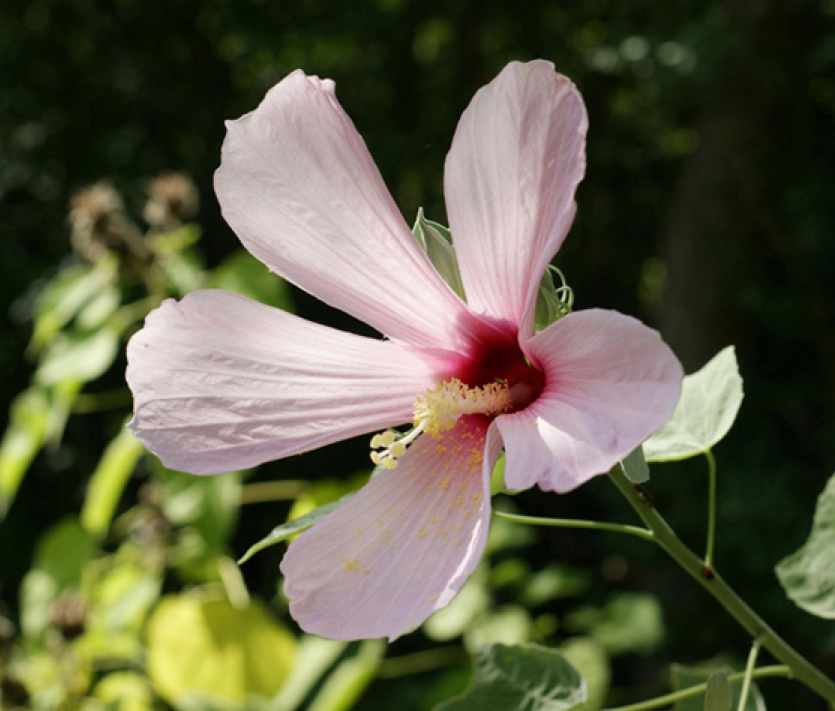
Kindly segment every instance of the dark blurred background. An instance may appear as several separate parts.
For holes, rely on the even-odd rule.
[[[23,356],[31,331],[27,316],[38,284],[71,259],[66,213],[73,192],[106,177],[138,208],[147,179],[169,169],[192,175],[201,192],[202,250],[210,267],[239,246],[220,216],[211,185],[224,133],[223,121],[253,109],[270,86],[297,67],[336,80],[339,99],[364,137],[408,222],[422,205],[430,218],[443,222],[442,166],[458,117],[477,88],[491,80],[508,61],[546,57],[580,86],[590,114],[587,177],[579,189],[577,222],[556,261],[575,290],[578,308],[605,307],[635,315],[660,330],[691,373],[727,344],[735,344],[747,392],[738,423],[717,450],[720,484],[717,567],[784,635],[831,674],[835,674],[835,629],[798,610],[783,594],[772,571],[775,563],[804,543],[816,500],[835,463],[835,0],[578,0],[569,2],[474,0],[182,0],[160,3],[137,0],[5,0],[0,8],[0,427],[5,426],[9,401],[27,384],[32,367]],[[688,662],[727,648],[745,656],[748,642],[717,606],[646,544],[605,535],[561,531],[544,534],[537,556],[593,566],[615,553],[630,562],[616,583],[627,589],[649,589],[662,598],[669,632],[667,658]],[[4,597],[12,598],[38,532],[64,512],[77,510],[85,489],[84,466],[92,466],[111,432],[82,430],[59,451],[40,457],[0,533]],[[655,466],[650,486],[660,509],[698,552],[704,536],[706,465],[699,461]],[[605,478],[563,498],[531,491],[517,501],[527,513],[632,520]],[[260,505],[240,525],[238,554],[280,519]],[[344,465],[327,450],[292,463],[292,477]],[[337,325],[348,322],[303,295],[295,294],[300,314]],[[265,466],[259,478],[276,479],[291,471],[286,463]],[[365,442],[344,448],[359,466],[366,454]]]

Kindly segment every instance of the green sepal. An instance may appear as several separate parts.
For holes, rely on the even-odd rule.
[[[632,452],[621,462],[621,466],[628,479],[634,484],[642,484],[648,481],[650,477],[648,465],[644,455],[642,446],[639,446]]]
[[[413,227],[412,231],[418,243],[440,275],[446,282],[462,299],[466,300],[457,260],[452,243],[451,234],[448,228],[425,218],[423,209],[419,207],[417,218]]]
[[[541,331],[559,319],[572,311],[573,303],[573,291],[567,286],[562,272],[550,264],[545,271],[541,280],[539,292],[535,308],[535,323],[537,331]],[[555,286],[553,277],[555,273],[560,279],[560,287]]]

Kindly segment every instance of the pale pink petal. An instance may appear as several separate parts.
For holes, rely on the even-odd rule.
[[[363,141],[335,97],[334,83],[295,71],[270,90],[258,108],[236,121],[227,122],[228,133],[223,146],[221,165],[215,175],[215,187],[224,216],[248,250],[278,274],[331,305],[357,317],[393,339],[424,346],[454,348],[459,344],[458,325],[469,316],[465,305],[442,280],[419,247],[393,201]]]
[[[134,394],[135,408],[130,428],[169,467],[198,474],[214,474],[247,467],[411,420],[414,399],[435,381],[431,359],[418,356],[416,349],[353,335],[311,323],[280,310],[222,291],[197,291],[176,302],[170,299],[149,315],[144,328],[133,336],[128,346],[127,381]]]
[[[445,192],[451,231],[469,304],[477,311],[522,325],[525,336],[533,333],[532,310],[524,320],[526,309],[532,306],[544,269],[561,245],[575,213],[574,192],[584,173],[587,115],[578,90],[567,78],[555,73],[551,62],[536,61],[525,64],[511,62],[492,83],[478,91],[460,121],[445,165]]]
[[[292,543],[281,565],[292,616],[305,631],[333,639],[396,638],[420,626],[432,612],[447,605],[478,564],[486,541],[490,517],[489,494],[490,473],[500,448],[496,446],[485,453],[486,420],[478,416],[461,418],[455,428],[435,439],[424,433],[401,459],[397,469],[380,474],[351,499]]]
[[[657,333],[634,319],[612,311],[586,310],[565,316],[524,344],[527,354],[546,374],[546,386],[540,397],[527,410],[497,418],[496,424],[501,434],[507,455],[505,475],[508,489],[522,489],[537,483],[542,489],[565,492],[608,470],[669,420],[680,396],[683,373],[680,363]]]

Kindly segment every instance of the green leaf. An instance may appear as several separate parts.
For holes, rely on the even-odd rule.
[[[422,208],[419,208],[417,218],[412,231],[419,244],[437,271],[446,282],[462,299],[466,299],[461,277],[449,230],[440,224],[426,219]]]
[[[308,707],[308,711],[346,711],[351,708],[373,679],[386,651],[387,646],[384,640],[366,640],[360,644],[360,648],[356,656],[340,662],[326,680],[318,693]]]
[[[482,615],[489,609],[492,601],[487,585],[488,581],[488,570],[486,564],[479,565],[458,593],[447,606],[434,612],[423,625],[423,632],[431,639],[435,641],[448,641],[461,635]]]
[[[294,663],[286,682],[270,703],[270,711],[295,711],[301,704],[326,671],[331,667],[347,646],[348,642],[330,640],[311,635],[303,635],[298,644]]]
[[[805,544],[796,552],[782,560],[776,567],[777,576],[787,595],[799,606],[808,612],[822,618],[835,619],[835,475],[833,475],[817,502],[811,533]]]
[[[704,667],[688,667],[677,665],[671,665],[671,676],[672,686],[675,691],[685,690],[691,687],[708,682],[709,684],[712,675],[719,671],[723,672],[727,675],[731,670],[725,666],[720,669],[710,664]],[[706,694],[702,692],[676,702],[673,711],[704,711],[708,708],[706,704]],[[767,711],[764,702],[757,686],[752,683],[749,691],[749,695],[743,711]],[[737,710],[742,683],[738,682],[729,683],[733,694],[730,708]],[[714,686],[722,682],[713,681]],[[720,693],[714,690],[714,694]]]
[[[520,605],[509,603],[482,614],[470,628],[466,630],[464,637],[465,646],[469,651],[474,652],[483,647],[496,644],[515,645],[530,641],[534,630],[534,625],[529,612]]]
[[[188,698],[210,698],[215,696],[228,701],[244,701],[248,695],[273,696],[281,687],[292,665],[296,647],[295,637],[258,601],[253,599],[246,608],[238,609],[225,600],[213,600],[197,594],[165,596],[150,616],[147,626],[147,670],[150,680],[161,697],[173,705],[183,705]]]
[[[92,691],[92,697],[100,700],[107,704],[107,708],[113,711],[154,711],[153,695],[147,680],[138,673],[127,671],[117,671],[106,675],[95,686]]]
[[[721,351],[699,371],[684,378],[681,398],[670,421],[643,444],[646,461],[670,461],[683,459],[705,453],[725,436],[734,422],[743,398],[743,383],[738,368],[734,347],[730,346]]]
[[[239,565],[245,562],[258,552],[266,548],[286,540],[308,529],[337,508],[351,497],[353,493],[345,495],[336,501],[323,505],[304,515],[276,527],[268,535],[248,549],[238,562]]]
[[[719,670],[710,674],[707,681],[707,688],[705,694],[704,711],[731,711],[733,700],[733,691],[731,685],[725,672]]]
[[[0,521],[4,516],[14,498],[27,469],[41,448],[46,437],[50,414],[50,404],[48,392],[42,388],[30,388],[16,397],[12,404],[9,424],[0,444]]]
[[[89,381],[96,379],[106,371],[114,361],[119,349],[119,335],[114,328],[105,327],[95,331],[85,332],[78,331],[58,334],[49,344],[34,377],[37,383],[45,385],[52,385],[66,380]]]
[[[462,696],[439,705],[435,711],[538,711],[565,711],[576,708],[586,700],[587,691],[585,682],[577,671],[558,651],[535,645],[507,646],[499,644],[479,649],[474,658],[474,680],[471,686]]]
[[[81,522],[84,528],[97,538],[101,538],[107,533],[122,492],[139,459],[145,451],[144,445],[136,439],[127,427],[123,427],[115,438],[110,442],[91,477],[81,514]]]
[[[643,451],[643,447],[639,446],[621,462],[624,473],[631,482],[635,484],[642,484],[648,481],[650,477],[649,470]]]
[[[94,267],[86,265],[74,265],[62,271],[48,283],[38,297],[35,309],[35,326],[30,348],[36,351],[43,349],[51,339],[87,305],[98,298],[111,287],[117,272],[115,259],[105,258]]]
[[[293,312],[290,291],[287,282],[268,270],[261,262],[244,250],[240,250],[227,258],[216,267],[212,274],[212,287],[235,293],[260,302]]]
[[[45,532],[38,543],[33,566],[23,580],[21,591],[21,622],[24,635],[30,639],[37,639],[49,625],[52,604],[60,593],[66,590],[80,590],[84,568],[93,559],[97,550],[95,542],[73,517],[56,524]]]
[[[609,656],[600,644],[590,637],[577,636],[568,640],[560,647],[560,651],[563,655],[578,671],[586,682],[588,689],[588,697],[584,707],[584,711],[596,711],[604,706],[605,701],[611,681],[611,673]]]
[[[664,636],[664,626],[661,608],[655,596],[647,593],[625,593],[615,598],[602,609],[587,606],[573,611],[565,617],[565,624],[569,631],[586,633],[600,643],[609,654],[615,655],[627,652],[650,653],[663,643]]]

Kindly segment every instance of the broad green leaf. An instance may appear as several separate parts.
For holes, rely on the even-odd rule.
[[[294,663],[286,682],[270,703],[270,711],[295,711],[301,704],[310,692],[349,644],[347,642],[330,640],[311,635],[303,635],[298,644]]]
[[[114,328],[105,327],[96,331],[86,332],[72,332],[62,333],[53,338],[45,351],[35,376],[36,383],[46,385],[52,385],[66,380],[89,381],[99,377],[111,366],[119,350],[119,335]]]
[[[796,552],[782,560],[776,567],[777,576],[787,595],[799,606],[808,612],[822,618],[835,619],[835,474],[830,480],[818,500],[814,517],[811,534],[805,544]]]
[[[419,208],[417,218],[412,230],[416,239],[437,271],[446,282],[461,298],[466,299],[456,257],[448,228],[426,219],[422,208]]]
[[[308,711],[346,711],[352,707],[373,679],[385,654],[387,646],[385,640],[366,640],[361,643],[357,655],[341,662],[328,677],[319,691],[308,707]]]
[[[600,644],[590,637],[577,636],[571,638],[560,646],[560,651],[570,664],[575,667],[586,682],[588,689],[588,697],[582,711],[596,711],[604,706],[611,680],[611,673],[609,656]]]
[[[77,315],[76,322],[78,328],[84,331],[90,331],[102,327],[105,323],[117,310],[121,303],[121,290],[114,284],[108,284],[84,306]]]
[[[147,625],[147,667],[148,675],[158,694],[172,705],[179,705],[189,697],[215,696],[230,701],[244,701],[249,694],[270,697],[276,693],[286,678],[294,659],[296,644],[295,637],[258,601],[253,599],[245,609],[237,609],[225,600],[211,600],[197,594],[165,596],[151,615]]]
[[[579,608],[566,616],[565,623],[569,631],[586,633],[602,645],[609,654],[615,655],[627,652],[647,654],[653,651],[664,641],[664,626],[661,608],[655,596],[647,593],[625,593],[615,598],[602,609],[591,607]]]
[[[0,444],[0,521],[4,516],[14,498],[27,469],[41,448],[46,437],[50,414],[49,394],[45,389],[33,387],[18,395],[12,404],[9,424]]]
[[[261,262],[244,250],[240,250],[227,258],[212,271],[212,287],[235,293],[260,302],[288,311],[293,311],[290,293],[287,282],[268,270]]]
[[[677,691],[684,690],[710,681],[710,677],[718,671],[729,674],[730,670],[725,667],[718,669],[714,666],[708,665],[704,667],[687,667],[679,665],[671,665],[671,678],[673,689]],[[706,692],[701,692],[676,702],[673,711],[706,711]],[[747,701],[743,711],[767,711],[758,688],[755,684],[751,684]],[[732,699],[730,708],[737,710],[742,683],[738,682],[729,682],[732,692]],[[722,682],[713,681],[714,686]],[[721,693],[715,690],[714,694]]]
[[[631,482],[637,484],[642,484],[648,481],[650,477],[649,473],[649,469],[644,455],[642,446],[639,446],[622,461],[621,464],[624,473]]]
[[[576,708],[587,699],[587,690],[585,682],[577,671],[558,651],[535,645],[507,646],[501,644],[482,648],[474,656],[474,679],[470,688],[461,696],[437,706],[435,711],[550,711],[565,711]]]
[[[237,564],[242,564],[248,560],[256,553],[266,548],[288,539],[308,529],[320,520],[333,511],[354,494],[350,493],[335,501],[321,506],[306,514],[276,527],[263,539],[250,547],[240,559]]]
[[[734,347],[730,346],[721,351],[699,371],[684,378],[681,397],[670,421],[644,443],[643,448],[646,461],[670,461],[683,459],[701,454],[710,449],[725,436],[734,422],[743,398],[743,383],[738,368]]]
[[[37,639],[50,623],[50,612],[52,604],[60,593],[67,590],[80,591],[84,569],[96,554],[96,545],[91,537],[73,517],[53,525],[41,538],[37,547],[33,566],[24,579],[21,588],[21,621],[24,634],[29,639]]]
[[[152,692],[147,680],[138,673],[127,671],[116,671],[106,675],[95,686],[92,691],[92,696],[106,703],[109,711],[154,711],[155,707]]]
[[[719,670],[710,674],[707,681],[707,688],[705,694],[704,707],[704,711],[731,711],[733,700],[733,691],[731,685],[725,672]]]
[[[81,514],[81,523],[94,537],[101,538],[106,534],[124,488],[139,459],[145,451],[144,445],[136,439],[127,427],[123,427],[118,434],[109,444],[91,477]]]

